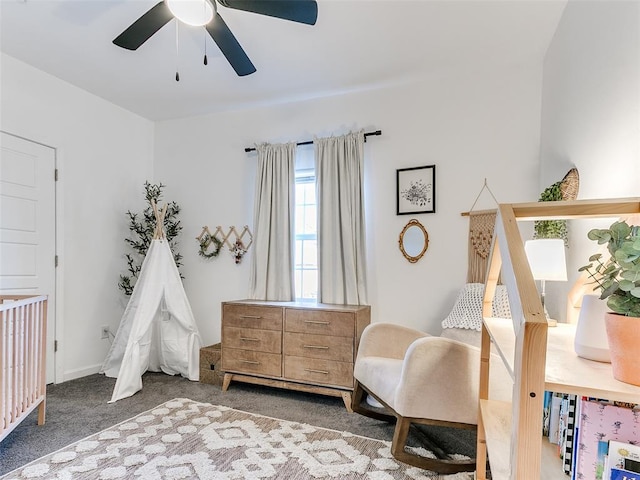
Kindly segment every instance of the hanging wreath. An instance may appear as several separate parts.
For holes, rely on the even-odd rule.
[[[199,239],[199,250],[198,252],[201,257],[207,259],[218,256],[224,243],[215,236],[205,232]],[[212,243],[215,247],[211,252],[207,253],[207,251]]]

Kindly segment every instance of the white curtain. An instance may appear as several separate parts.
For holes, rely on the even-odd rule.
[[[250,298],[260,300],[291,301],[295,298],[294,279],[293,250],[294,246],[293,237],[293,223],[295,203],[294,197],[295,179],[295,159],[296,143],[274,145],[264,144],[257,147],[258,156],[254,210],[254,238],[249,289]]]
[[[314,140],[315,152],[317,187],[319,274],[318,297],[320,302],[325,303],[358,305],[367,303],[365,256],[365,238],[363,169],[364,133],[360,131],[342,136]]]

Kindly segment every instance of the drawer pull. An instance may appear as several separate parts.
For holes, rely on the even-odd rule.
[[[304,323],[322,325],[328,325],[331,323],[328,321],[320,321],[308,320],[304,320]]]
[[[247,319],[259,319],[263,318],[261,316],[251,315],[240,315],[240,318]]]
[[[328,371],[312,369],[305,369],[305,371],[313,373],[317,373],[327,375],[330,373]]]
[[[240,340],[245,341],[259,341],[261,340],[257,338],[241,337],[240,336]]]
[[[304,348],[313,349],[319,349],[328,350],[329,348],[329,346],[311,345],[304,345]]]
[[[261,363],[257,361],[241,360],[240,359],[241,363],[243,363],[255,365],[259,365]]]

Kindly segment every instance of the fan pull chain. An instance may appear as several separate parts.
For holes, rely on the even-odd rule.
[[[178,68],[179,70],[179,40],[178,42],[179,37],[178,32],[179,34],[179,22],[177,21],[175,22],[176,28],[176,72],[175,79],[178,83],[180,80],[179,73]]]
[[[208,65],[207,52],[207,37],[206,30],[205,28],[204,35],[204,60],[203,62],[205,66]]]
[[[203,34],[204,34],[204,58],[203,62],[205,66],[208,65],[207,52],[206,47],[207,49],[207,32],[205,27]],[[206,13],[206,5],[204,1],[203,4],[203,9]],[[213,5],[214,11],[215,13],[215,0],[211,2]]]

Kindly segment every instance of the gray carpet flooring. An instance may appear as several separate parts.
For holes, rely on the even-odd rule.
[[[347,412],[341,399],[234,382],[226,393],[222,391],[220,386],[193,382],[181,377],[149,372],[143,376],[143,389],[131,397],[108,404],[116,380],[98,374],[71,381],[49,386],[47,392],[47,412],[45,425],[37,427],[37,411],[33,413],[0,443],[0,476],[42,456],[134,416],[173,398],[186,398],[273,417],[352,433],[378,439],[390,441],[393,436],[393,424]],[[409,441],[410,445],[421,446],[423,435],[436,440],[446,451],[471,456],[475,456],[475,432],[438,427],[421,427],[412,431]]]

